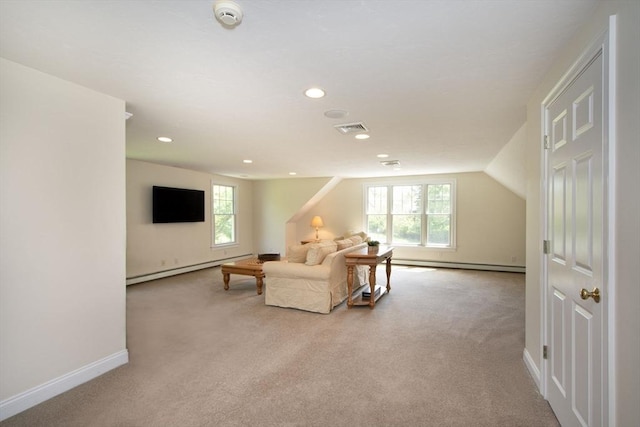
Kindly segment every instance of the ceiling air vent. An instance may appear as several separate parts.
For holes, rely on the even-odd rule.
[[[380,161],[381,164],[385,166],[391,166],[395,167],[400,166],[400,164],[399,160],[386,160],[384,161]]]
[[[333,126],[340,132],[340,133],[345,134],[365,132],[368,132],[368,130],[361,121],[356,123],[341,124]]]

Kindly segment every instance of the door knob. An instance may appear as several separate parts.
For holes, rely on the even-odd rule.
[[[599,303],[600,299],[600,291],[596,286],[591,293],[589,291],[585,289],[581,289],[580,295],[583,300],[587,300],[590,296],[597,303]]]

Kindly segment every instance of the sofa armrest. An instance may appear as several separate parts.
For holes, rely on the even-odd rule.
[[[325,259],[331,266],[331,281],[334,283],[339,283],[343,282],[346,283],[347,277],[347,268],[345,258],[345,254],[362,248],[368,246],[365,242],[352,247],[346,248],[329,256],[334,256],[330,259]],[[354,273],[355,285],[358,286],[364,283],[363,281],[365,277],[364,272],[365,270],[363,266],[356,266]]]

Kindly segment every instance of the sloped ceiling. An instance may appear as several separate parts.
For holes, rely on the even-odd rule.
[[[558,51],[599,2],[592,0],[463,0],[429,1],[237,0],[245,15],[237,28],[225,28],[213,18],[212,1],[59,1],[1,0],[0,5],[0,56],[124,100],[133,117],[127,121],[127,157],[249,179],[282,178],[295,171],[298,177],[340,176],[356,177],[482,171],[525,122],[526,102]],[[334,130],[336,124],[362,121],[369,130],[370,139],[361,142]],[[322,86],[327,96],[316,101],[305,97],[302,91],[311,86]],[[401,162],[399,170],[381,165],[377,153]],[[349,115],[339,119],[326,118],[325,110],[344,109]],[[162,135],[173,137],[173,143],[160,143],[155,138]]]

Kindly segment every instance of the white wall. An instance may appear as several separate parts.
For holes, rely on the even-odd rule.
[[[0,58],[0,204],[0,418],[4,418],[127,361],[125,321],[125,143],[124,102]]]
[[[486,264],[513,267],[523,266],[525,261],[525,201],[514,193],[483,172],[471,173],[390,178],[344,179],[313,207],[296,222],[296,241],[315,237],[315,230],[309,226],[312,216],[320,215],[323,219],[325,226],[319,230],[319,237],[332,239],[348,231],[360,231],[364,229],[364,210],[363,193],[365,184],[424,182],[428,179],[454,178],[457,183],[457,250],[451,251],[397,246],[393,257],[397,259],[458,263]],[[301,207],[321,186],[315,181],[308,181],[307,191],[297,190],[294,198],[291,186],[284,187],[286,180],[273,180],[256,185],[270,188],[272,194],[282,194],[287,203],[286,211],[279,211],[279,203],[275,203],[270,209],[262,209],[262,220],[280,233],[270,235],[269,241],[274,251],[284,253],[289,242],[284,242],[283,225],[292,216],[292,212]],[[296,180],[298,186],[304,186],[305,180]],[[256,190],[256,195],[263,192]]]
[[[164,272],[168,273],[185,268],[251,254],[253,249],[253,228],[252,224],[253,208],[252,182],[212,174],[128,159],[126,163],[127,177],[127,279]],[[154,185],[201,190],[205,191],[205,222],[186,223],[152,224],[152,189]],[[211,183],[236,186],[239,210],[237,217],[238,244],[220,248],[212,248],[211,207]]]
[[[263,180],[254,182],[254,204],[257,210],[254,216],[254,223],[255,249],[256,253],[275,253],[286,254],[286,247],[296,240],[286,243],[287,233],[287,225],[305,204],[317,194],[330,180],[329,178],[302,178],[294,179]],[[310,212],[315,212],[312,207]]]
[[[484,170],[487,174],[524,199],[526,196],[526,184],[525,153],[527,136],[525,123],[521,127]]]
[[[542,344],[541,313],[541,243],[542,219],[540,139],[541,119],[541,102],[584,50],[608,27],[610,14],[617,14],[617,72],[615,131],[617,138],[613,147],[611,177],[614,183],[612,220],[614,227],[611,267],[613,279],[609,286],[616,293],[605,294],[603,300],[608,301],[613,310],[615,335],[610,336],[614,358],[611,362],[615,388],[611,390],[612,406],[610,425],[625,426],[637,425],[640,415],[638,400],[640,393],[640,333],[640,262],[640,192],[637,187],[640,182],[640,119],[640,17],[640,1],[606,1],[601,4],[594,15],[580,30],[574,39],[567,45],[529,101],[527,111],[527,260],[526,295],[526,349],[537,369],[541,368],[541,350]]]

